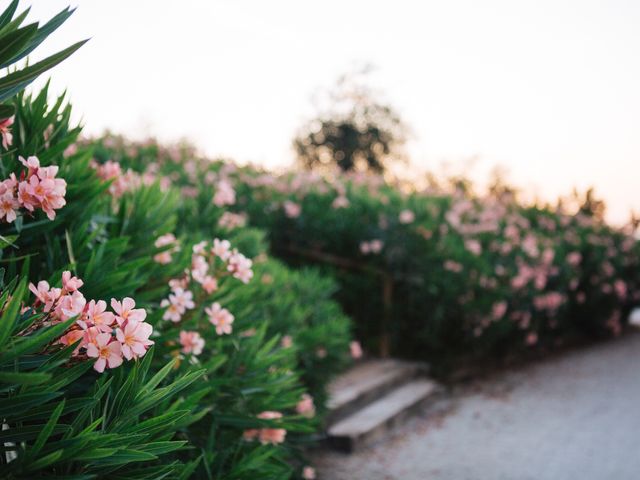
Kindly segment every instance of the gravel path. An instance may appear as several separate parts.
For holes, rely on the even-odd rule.
[[[475,385],[464,387],[453,393],[446,410],[440,413],[416,418],[386,442],[351,456],[334,453],[320,453],[315,460],[322,480],[640,480],[640,334],[633,334],[619,340],[605,343],[572,352],[514,371],[503,373]]]

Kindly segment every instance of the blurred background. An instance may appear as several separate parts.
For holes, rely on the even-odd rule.
[[[608,203],[607,218],[617,224],[627,220],[631,209],[640,209],[635,182],[639,155],[640,86],[640,3],[626,0],[602,1],[547,0],[531,2],[453,0],[446,2],[331,0],[322,2],[230,0],[168,2],[145,0],[78,1],[76,15],[42,48],[41,55],[49,54],[84,36],[92,41],[56,70],[53,92],[68,88],[78,116],[86,117],[86,134],[98,134],[106,128],[134,137],[156,136],[163,141],[191,138],[208,156],[226,156],[271,167],[291,165],[297,154],[291,143],[309,121],[327,110],[326,91],[335,92],[337,79],[348,73],[381,105],[389,106],[406,127],[402,153],[414,170],[464,172],[482,185],[495,167],[532,198],[548,199],[592,186]],[[49,0],[33,4],[32,18],[45,20],[67,5],[67,0]]]

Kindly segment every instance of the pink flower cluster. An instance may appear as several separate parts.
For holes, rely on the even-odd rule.
[[[263,444],[271,444],[275,445],[284,442],[287,431],[281,428],[262,428],[260,429],[255,429],[245,430],[243,434],[243,438],[248,441],[251,441],[257,439]],[[259,414],[257,417],[266,420],[276,420],[282,418],[282,414],[280,412],[270,411],[266,411]]]
[[[95,358],[94,369],[102,373],[106,368],[116,368],[122,364],[123,358],[130,360],[142,357],[153,342],[149,338],[153,330],[150,324],[146,323],[146,310],[136,309],[134,300],[128,297],[121,301],[111,300],[112,312],[108,311],[106,302],[102,300],[88,302],[79,290],[85,283],[67,271],[62,273],[62,288],[51,287],[47,281],[41,281],[36,285],[30,283],[29,288],[36,297],[36,302],[30,307],[34,310],[42,309],[45,314],[43,325],[58,323],[77,316],[76,321],[58,341],[63,345],[72,345],[79,342],[73,353],[74,358]]]
[[[225,276],[231,276],[247,284],[253,276],[252,261],[231,247],[230,243],[226,240],[216,239],[210,244],[204,241],[193,246],[193,254],[190,268],[185,271],[183,277],[171,280],[169,284],[171,291],[168,297],[161,302],[161,307],[166,308],[163,319],[179,323],[186,311],[195,308],[193,292],[189,289],[198,284],[206,294],[210,294],[219,289],[219,279]],[[216,311],[215,304],[210,307],[215,314],[209,314],[216,329],[223,333],[230,333],[230,325],[234,318],[225,316]],[[220,321],[220,326],[216,325]]]
[[[246,214],[240,213],[241,214],[230,212],[224,212],[220,218],[218,222],[218,226],[224,229],[230,230],[246,226],[247,218]]]
[[[300,400],[296,406],[296,412],[301,415],[310,418],[314,416],[316,412],[313,397],[306,393],[302,395]]]
[[[196,356],[201,354],[205,344],[204,340],[197,331],[181,331],[179,341],[182,347],[181,351],[186,354],[191,354]]]
[[[216,206],[221,207],[227,205],[231,205],[235,204],[236,200],[236,194],[234,189],[230,181],[226,179],[221,179],[216,186],[216,191],[213,198],[213,202]]]
[[[234,316],[226,309],[221,307],[219,303],[215,302],[209,307],[204,309],[211,324],[215,326],[216,333],[219,335],[228,334],[232,334],[232,325],[234,321]]]
[[[314,468],[310,466],[305,466],[303,469],[302,474],[302,478],[305,480],[315,480],[316,478],[316,472]]]
[[[193,292],[189,289],[199,284],[203,294],[208,295],[217,290],[219,279],[229,275],[245,283],[253,277],[252,261],[240,254],[236,249],[232,249],[229,241],[215,238],[211,243],[204,241],[193,246],[193,254],[190,268],[184,271],[184,275],[180,278],[170,280],[169,284],[171,291],[167,298],[162,300],[161,307],[166,308],[162,318],[174,322],[180,322],[187,311],[197,308]],[[214,327],[218,335],[232,334],[233,328],[234,316],[219,303],[215,302],[204,309],[209,321]],[[196,356],[202,353],[205,342],[197,331],[181,331],[179,341],[182,353],[189,354]]]
[[[379,239],[374,239],[369,241],[362,241],[360,244],[360,252],[365,255],[372,254],[379,254],[382,250],[384,246],[384,242]]]
[[[108,189],[109,193],[114,197],[117,198],[121,196],[126,192],[132,190],[140,184],[140,178],[136,173],[129,169],[123,173],[120,163],[110,160],[109,160],[103,164],[92,163],[93,168],[95,169],[99,178],[106,181],[112,181]]]
[[[534,297],[533,301],[536,309],[541,310],[555,311],[563,304],[565,300],[565,296],[558,292],[550,292],[545,294]]]
[[[13,137],[9,127],[11,127],[14,121],[14,117],[11,117],[0,120],[0,136],[2,139],[2,145],[5,150],[8,150],[12,144],[13,140]]]
[[[350,353],[351,357],[355,360],[361,359],[363,355],[363,351],[360,342],[356,341],[351,341],[350,344]]]
[[[31,156],[26,159],[19,157],[20,162],[27,168],[26,172],[22,171],[18,180],[13,172],[9,178],[0,183],[0,219],[4,219],[8,223],[14,222],[21,207],[32,213],[37,209],[42,209],[50,220],[54,220],[56,216],[56,210],[62,208],[66,203],[65,197],[66,193],[66,181],[56,177],[58,170],[58,166],[41,167],[37,157]]]
[[[283,203],[283,207],[285,214],[289,218],[295,218],[299,217],[302,211],[302,207],[297,203],[288,200]]]
[[[160,264],[167,264],[171,263],[172,259],[172,254],[180,250],[180,247],[176,238],[172,233],[168,233],[157,238],[153,245],[158,248],[162,248],[172,246],[172,248],[166,249],[161,252],[153,256],[154,261]]]

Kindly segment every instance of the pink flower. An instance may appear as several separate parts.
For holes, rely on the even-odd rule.
[[[409,224],[415,221],[415,215],[413,211],[406,209],[402,211],[401,211],[399,215],[399,222],[402,224]]]
[[[177,241],[176,237],[171,233],[167,233],[169,234],[162,235],[156,239],[154,243],[155,247],[160,248],[171,245],[176,243]]]
[[[119,366],[123,363],[121,345],[118,341],[112,341],[112,336],[107,333],[99,333],[87,346],[87,356],[97,359],[94,365],[94,369],[102,374],[106,366],[111,369]]]
[[[84,340],[84,330],[75,329],[69,331],[59,339],[59,343],[66,346],[72,345],[80,340]],[[83,347],[85,342],[80,342],[74,350],[72,355],[76,356],[79,354],[79,350]]]
[[[238,279],[246,284],[250,281],[253,276],[252,265],[253,262],[240,253],[236,251],[234,251],[228,261],[228,265],[227,270],[232,273],[233,277]]]
[[[227,240],[220,240],[216,238],[213,242],[212,254],[220,258],[221,260],[226,262],[232,255],[230,242]]]
[[[340,195],[333,200],[332,204],[332,208],[337,209],[343,208],[347,208],[350,204],[350,203],[347,197],[345,196]]]
[[[224,212],[220,218],[218,222],[218,226],[229,230],[245,226],[247,219],[246,215],[242,214],[238,214],[230,212]]]
[[[153,330],[152,326],[145,322],[130,321],[122,328],[116,328],[116,338],[122,345],[121,349],[124,356],[127,360],[144,356],[147,348],[155,342],[148,339]]]
[[[20,206],[18,200],[14,197],[14,193],[11,191],[7,191],[0,196],[0,219],[3,218],[9,223],[11,223],[16,220],[17,216],[16,212]]]
[[[121,327],[123,323],[127,321],[142,322],[146,319],[146,311],[143,309],[135,309],[135,302],[131,297],[126,297],[120,302],[113,298],[111,300],[111,306],[116,314],[116,321]]]
[[[156,254],[153,258],[155,262],[164,265],[171,263],[172,259],[172,253],[179,251],[179,246],[176,238],[173,234],[169,233],[157,238],[154,243],[155,247],[160,248],[167,247],[165,246],[173,245],[173,248],[166,250]]]
[[[315,480],[316,478],[316,473],[314,468],[310,466],[304,466],[302,474],[302,478],[305,480]]]
[[[42,209],[47,215],[50,220],[54,220],[56,215],[55,210],[63,207],[66,203],[64,196],[66,193],[66,184],[65,180],[52,178],[49,175],[50,171],[45,171],[41,178],[40,174],[31,176],[26,187],[26,193],[30,196],[34,198],[39,202]]]
[[[259,433],[259,429],[248,429],[243,431],[243,439],[246,441],[252,441],[256,439]]]
[[[181,331],[179,340],[182,347],[181,351],[186,354],[192,354],[196,356],[201,354],[204,346],[205,342],[197,331]]]
[[[64,271],[62,275],[62,282],[63,288],[67,293],[72,293],[82,287],[84,283],[83,281],[76,277],[72,277],[70,271]]]
[[[55,303],[61,295],[61,289],[57,288],[50,288],[49,283],[43,280],[38,282],[37,287],[32,283],[29,284],[29,288],[30,290],[44,306],[44,311],[49,312]]]
[[[582,256],[580,252],[572,252],[568,254],[566,258],[569,265],[575,267],[579,265],[582,259]]]
[[[210,294],[218,289],[218,282],[216,278],[209,275],[207,275],[203,280],[202,285],[203,289],[207,292],[205,293]]]
[[[463,266],[459,263],[451,260],[447,260],[444,264],[444,269],[451,272],[458,273],[462,271],[463,270]]]
[[[31,212],[33,212],[38,205],[39,207],[39,201],[29,193],[29,182],[23,181],[18,184],[18,203]]]
[[[63,321],[75,316],[80,315],[83,311],[86,304],[86,300],[80,291],[76,291],[71,294],[61,296],[55,308],[55,313],[58,318]]]
[[[208,316],[210,321],[216,328],[216,333],[219,335],[228,334],[232,334],[232,324],[234,321],[234,317],[228,310],[221,307],[219,303],[215,302],[209,308],[205,308],[205,312]]]
[[[384,246],[383,240],[378,239],[374,239],[370,241],[364,241],[360,243],[360,249],[361,253],[366,254],[372,253],[373,254],[377,254],[381,252]]]
[[[192,278],[198,282],[198,283],[202,283],[207,275],[209,266],[205,258],[201,255],[195,255],[192,256],[191,274]]]
[[[235,203],[236,199],[235,191],[231,183],[227,180],[224,179],[219,181],[217,185],[216,192],[213,198],[213,202],[216,206],[221,207],[227,205],[231,205]]]
[[[285,212],[285,215],[289,218],[295,218],[299,217],[300,214],[302,209],[300,205],[291,201],[288,200],[283,203],[283,207]]]
[[[505,301],[501,301],[493,304],[492,311],[492,316],[495,321],[502,319],[505,314],[507,310],[507,302]]]
[[[282,338],[281,343],[281,347],[284,348],[289,348],[293,345],[293,341],[291,336],[290,335],[286,335]]]
[[[306,393],[302,395],[300,400],[296,406],[296,410],[299,414],[309,418],[313,417],[315,414],[315,408],[312,396]]]
[[[350,343],[350,353],[352,358],[358,360],[356,359],[360,359],[363,355],[363,352],[360,343],[357,341],[353,341],[351,342]]]
[[[162,300],[160,307],[168,307],[163,316],[163,320],[169,320],[173,322],[178,322],[181,320],[181,316],[185,313],[187,309],[191,309],[195,308],[195,304],[193,301],[193,294],[190,290],[185,290],[181,287],[176,285],[171,294],[169,294],[169,298]]]
[[[110,160],[101,165],[93,162],[93,165],[99,178],[106,181],[112,181],[109,187],[109,193],[116,198],[119,197],[134,186],[136,182],[135,175],[130,171],[125,174],[122,171],[120,164]]]
[[[188,280],[185,276],[184,278],[175,279],[171,279],[168,283],[168,284],[172,291],[175,291],[177,289],[186,289],[188,285]]]
[[[163,315],[163,320],[167,320],[176,323],[180,321],[184,311],[180,309],[179,305],[173,304],[167,299],[163,299],[160,304],[160,307],[167,308]]]
[[[153,260],[157,263],[164,265],[168,264],[172,262],[172,256],[170,252],[169,251],[165,251],[157,254],[153,256]]]
[[[35,156],[30,156],[26,159],[20,155],[18,158],[20,162],[28,169],[28,175],[34,174],[40,168],[40,164],[39,159]]]
[[[470,239],[465,242],[465,248],[471,253],[475,255],[480,255],[482,252],[482,248],[481,244],[478,240],[472,239]]]
[[[101,300],[97,301],[91,300],[88,305],[84,317],[86,321],[78,320],[78,324],[84,329],[88,328],[88,326],[94,326],[102,332],[109,333],[112,331],[112,326],[115,320],[115,316],[113,313],[106,311],[107,305],[105,301]]]
[[[557,292],[549,292],[548,294],[541,295],[534,297],[533,302],[536,309],[541,310],[547,310],[552,311],[556,310],[561,306],[565,299],[564,295]]]
[[[180,308],[182,312],[186,311],[187,309],[191,309],[195,308],[195,304],[193,300],[193,293],[188,290],[184,290],[180,288],[176,288],[173,293],[169,295],[169,299],[172,304],[176,305]]]
[[[619,279],[614,282],[614,289],[619,299],[622,300],[626,299],[627,295],[627,287],[625,282]]]
[[[538,336],[536,332],[529,332],[525,339],[525,343],[527,346],[531,346],[535,345],[538,341]]]
[[[2,138],[2,144],[4,149],[7,151],[12,144],[13,139],[11,131],[10,132],[9,127],[13,124],[14,118],[12,115],[12,117],[0,120],[0,135]]]
[[[193,246],[192,249],[193,253],[199,255],[204,255],[207,243],[206,241],[201,241]]]
[[[262,444],[271,444],[275,445],[284,442],[286,434],[286,429],[268,428],[264,428],[259,430],[259,439]],[[270,411],[265,411],[258,415],[259,419],[273,420],[282,418],[282,414],[278,412]]]

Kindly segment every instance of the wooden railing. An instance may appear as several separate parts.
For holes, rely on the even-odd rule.
[[[390,336],[389,329],[391,325],[393,312],[393,289],[394,285],[393,278],[389,272],[355,260],[316,250],[303,248],[290,244],[288,245],[280,245],[278,249],[297,256],[302,257],[320,263],[328,264],[349,271],[361,271],[369,273],[379,277],[381,282],[381,290],[383,306],[383,310],[380,322],[380,336],[378,350],[380,357],[385,358],[389,357],[390,353]]]

